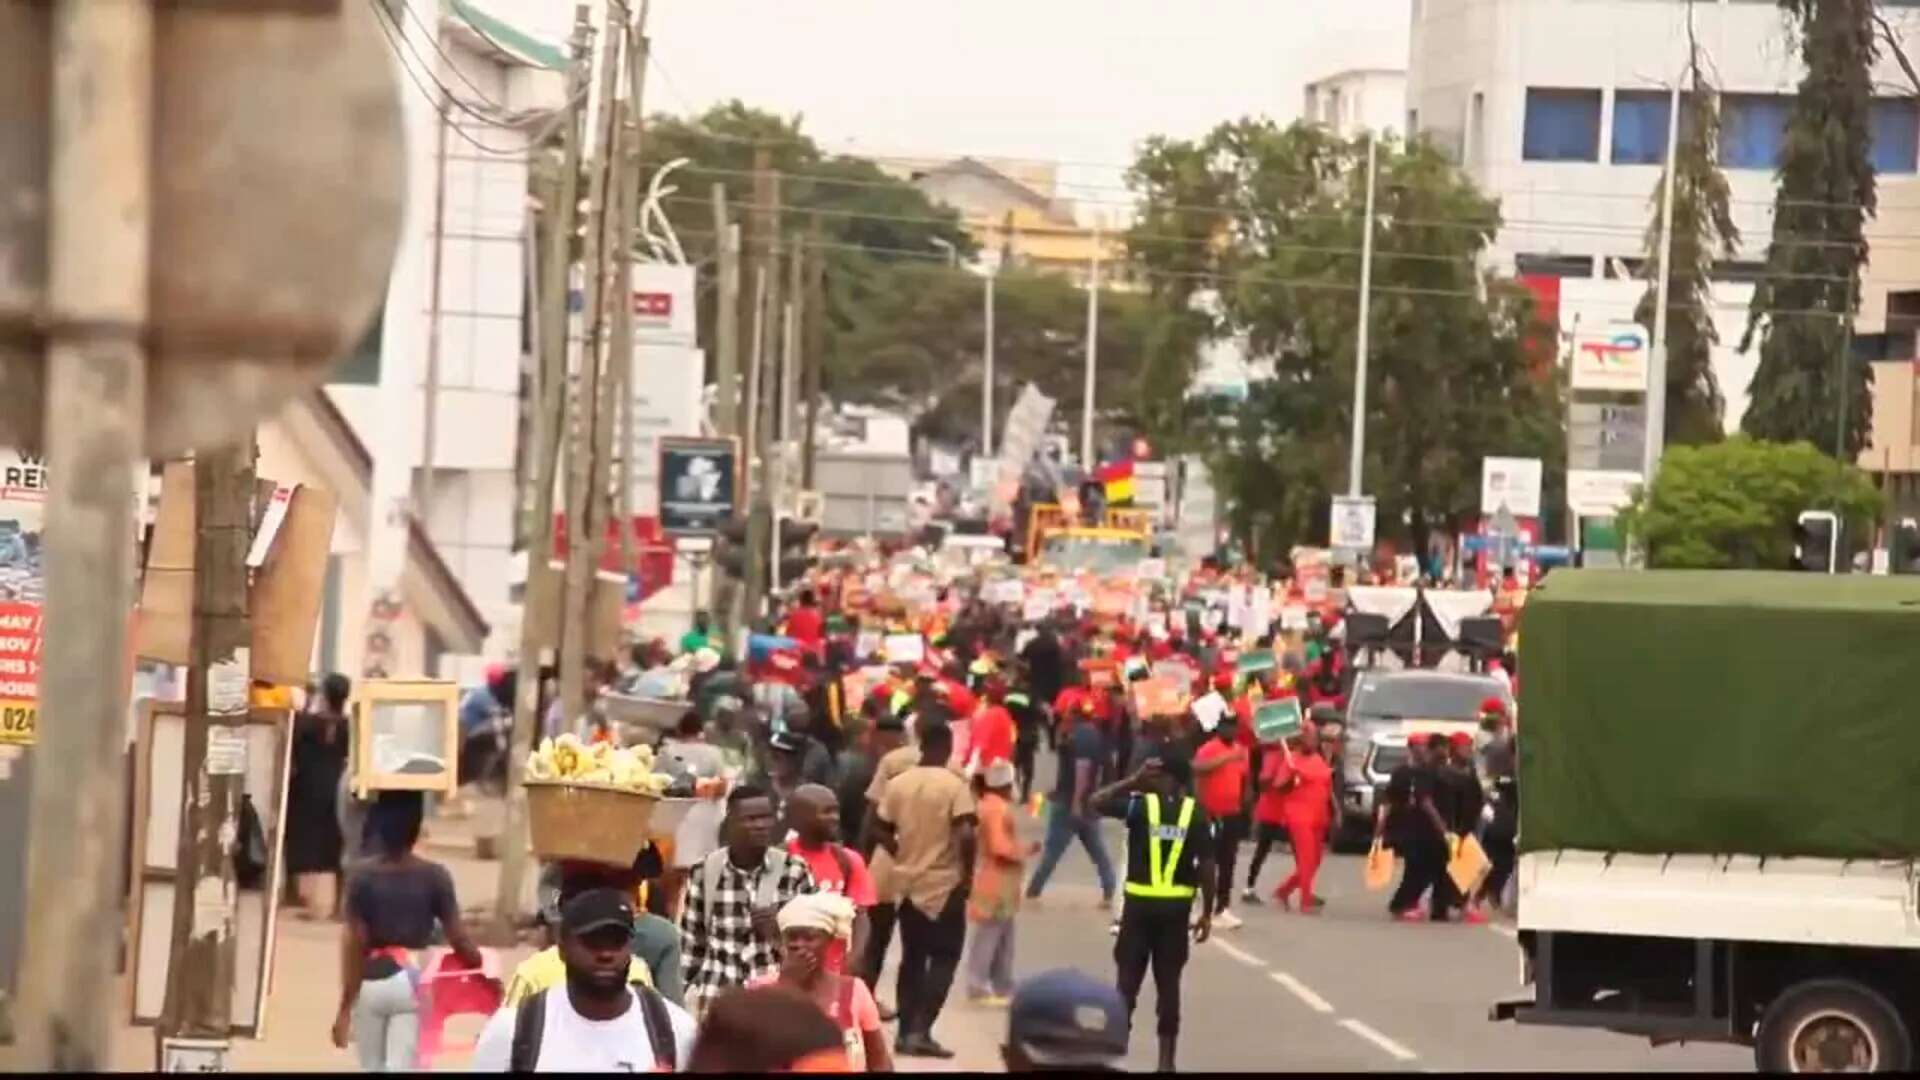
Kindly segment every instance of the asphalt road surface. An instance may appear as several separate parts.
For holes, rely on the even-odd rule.
[[[1183,1024],[1178,1063],[1183,1070],[1274,1071],[1751,1071],[1750,1049],[1711,1044],[1652,1047],[1643,1039],[1611,1033],[1497,1023],[1486,1018],[1493,1001],[1520,994],[1519,954],[1509,926],[1394,924],[1385,918],[1385,894],[1365,891],[1360,856],[1334,856],[1323,866],[1320,887],[1328,906],[1317,917],[1234,903],[1246,926],[1236,930],[1216,930],[1214,940],[1195,949],[1183,985]],[[1090,862],[1077,845],[1067,851],[1039,906],[1022,911],[1017,931],[1016,970],[1022,976],[1065,965],[1110,978],[1112,945]],[[1150,975],[1135,1020],[1129,1068],[1152,1069],[1155,1051],[1152,980]],[[1272,853],[1262,874],[1263,896],[1291,871],[1290,853]],[[1109,851],[1119,863],[1121,838],[1117,823],[1107,824]],[[1038,826],[1028,821],[1022,831],[1037,839]],[[1239,872],[1244,882],[1247,852],[1243,847]]]

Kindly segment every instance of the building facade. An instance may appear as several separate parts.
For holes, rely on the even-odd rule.
[[[1369,131],[1382,135],[1404,131],[1407,95],[1407,73],[1397,69],[1360,68],[1341,71],[1315,80],[1304,86],[1301,119],[1325,127],[1342,137],[1353,138]]]

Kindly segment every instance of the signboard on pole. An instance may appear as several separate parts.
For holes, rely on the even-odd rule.
[[[663,534],[670,536],[714,533],[721,523],[733,516],[740,502],[740,475],[737,442],[731,438],[690,438],[668,437],[659,439],[659,518]]]
[[[1570,469],[1568,473],[1567,498],[1568,507],[1576,516],[1611,517],[1631,503],[1634,490],[1643,482],[1639,471],[1617,470]]]
[[[1541,459],[1529,458],[1487,457],[1483,459],[1481,509],[1483,514],[1492,515],[1504,508],[1519,517],[1537,517],[1541,512],[1541,498],[1543,467]]]
[[[1335,549],[1369,553],[1374,548],[1376,523],[1376,504],[1372,496],[1333,496],[1332,501],[1330,530],[1330,543]]]
[[[1055,401],[1040,392],[1032,383],[1024,387],[1007,417],[1001,436],[999,481],[994,490],[990,510],[992,516],[999,517],[1010,513],[1028,462],[1036,450],[1054,411]]]
[[[1648,332],[1639,323],[1628,321],[1616,321],[1608,324],[1592,334],[1579,334],[1574,342],[1571,366],[1571,388],[1577,390],[1646,392],[1650,355]]]

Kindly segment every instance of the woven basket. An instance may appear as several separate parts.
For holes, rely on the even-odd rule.
[[[662,800],[652,795],[612,786],[575,782],[525,780],[524,785],[528,802],[530,839],[535,855],[544,860],[580,860],[629,867],[649,840],[656,835],[655,812]]]

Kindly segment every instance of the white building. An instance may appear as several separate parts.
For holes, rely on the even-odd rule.
[[[1723,96],[1722,162],[1732,187],[1733,215],[1744,242],[1720,274],[1729,283],[1753,280],[1763,269],[1785,117],[1803,70],[1777,4],[1737,0],[1414,0],[1408,75],[1406,129],[1436,143],[1501,203],[1504,222],[1495,253],[1502,268],[1537,280],[1627,277],[1640,266],[1665,149],[1670,92],[1688,60],[1688,18]],[[1875,102],[1873,159],[1880,175],[1878,216],[1867,228],[1873,251],[1855,334],[1864,355],[1912,354],[1912,322],[1887,321],[1890,303],[1898,313],[1920,287],[1920,174],[1920,106],[1894,60],[1885,57],[1873,75],[1883,97]],[[1567,290],[1560,321],[1592,326],[1632,318],[1637,288]],[[1715,366],[1729,403],[1728,426],[1738,425],[1755,359]],[[1749,289],[1724,288],[1713,296],[1722,326],[1743,326]],[[1893,12],[1896,25],[1916,25],[1907,13]]]
[[[1304,87],[1301,117],[1304,121],[1324,126],[1343,137],[1352,138],[1369,130],[1381,135],[1404,130],[1407,96],[1407,74],[1403,69],[1357,68],[1342,71],[1317,79]]]

